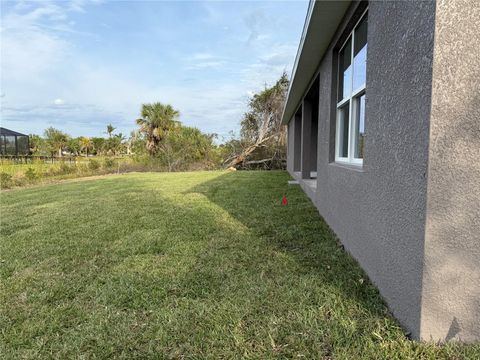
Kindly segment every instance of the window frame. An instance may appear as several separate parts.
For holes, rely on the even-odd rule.
[[[366,76],[365,78],[365,82],[355,89],[353,89],[355,67],[354,66],[355,40],[355,33],[358,26],[366,16],[368,11],[368,6],[363,12],[343,43],[336,54],[338,59],[337,76],[336,105],[336,125],[335,148],[335,162],[345,164],[363,166],[363,158],[354,158],[356,142],[356,140],[354,136],[355,130],[358,124],[359,116],[357,116],[358,111],[358,103],[357,99],[366,94]],[[343,76],[340,70],[340,63],[339,58],[343,49],[351,39],[351,65],[352,69],[351,73],[350,86],[351,90],[348,96],[338,101],[340,88],[340,76]],[[340,147],[342,135],[340,131],[341,127],[341,119],[342,113],[340,109],[348,104],[349,105],[348,118],[349,129],[348,130],[348,156],[346,157],[340,156],[341,147]]]

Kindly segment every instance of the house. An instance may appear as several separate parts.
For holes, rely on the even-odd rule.
[[[469,342],[480,340],[480,105],[480,2],[474,0],[436,1],[311,1],[295,63],[282,121],[288,126],[288,170],[317,207],[321,215],[338,236],[347,251],[355,257],[377,287],[397,319],[415,339],[440,341],[457,340]]]
[[[15,131],[0,127],[0,155],[28,155],[30,150],[29,147],[29,136]]]

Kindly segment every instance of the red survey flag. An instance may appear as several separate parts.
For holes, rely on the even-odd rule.
[[[288,203],[288,201],[285,195],[284,195],[282,199],[282,205],[287,205]]]

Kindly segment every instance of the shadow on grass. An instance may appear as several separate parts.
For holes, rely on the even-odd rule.
[[[18,357],[33,349],[44,355],[54,353],[65,359],[79,353],[106,358],[136,356],[155,358],[161,353],[170,358],[178,358],[186,354],[202,358],[295,357],[299,354],[328,357],[335,352],[349,353],[352,359],[371,343],[373,331],[386,338],[382,330],[395,329],[392,336],[396,341],[402,337],[375,288],[369,284],[363,272],[351,257],[345,253],[312,204],[299,188],[287,186],[288,175],[284,172],[239,172],[232,174],[193,174],[179,183],[178,175],[140,175],[47,187],[8,195],[2,205],[13,211],[5,219],[10,224],[4,232],[2,278],[6,308],[2,336],[11,357]],[[283,194],[290,200],[287,206],[280,205]],[[379,330],[378,325],[387,322],[388,326]]]
[[[234,218],[240,222],[254,235],[263,239],[268,246],[283,252],[294,258],[301,272],[313,274],[342,292],[343,296],[360,304],[368,314],[384,316],[388,314],[388,310],[375,287],[368,282],[367,276],[357,263],[344,249],[311,202],[298,186],[287,186],[288,174],[280,172],[241,172],[234,175],[226,174],[218,177],[194,187],[188,191],[202,194],[229,213]],[[281,201],[283,195],[287,196],[288,205],[282,206]]]

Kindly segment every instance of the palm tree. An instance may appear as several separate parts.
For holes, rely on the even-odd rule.
[[[89,149],[91,149],[93,148],[93,144],[92,140],[86,137],[81,137],[79,141],[81,150],[84,150],[86,153],[87,158],[88,156]]]
[[[116,128],[114,127],[110,124],[107,125],[107,129],[106,133],[108,134],[109,138],[111,138],[113,132]]]
[[[136,120],[137,124],[140,125],[140,131],[145,134],[147,149],[151,155],[156,153],[160,144],[165,138],[168,133],[179,125],[178,116],[179,118],[179,111],[175,109],[170,105],[166,105],[159,102],[149,104],[143,104],[141,111],[141,118]]]
[[[105,144],[105,148],[108,152],[114,154],[112,155],[117,155],[117,154],[122,148],[125,138],[122,133],[120,133],[114,135],[110,138],[106,140]]]

